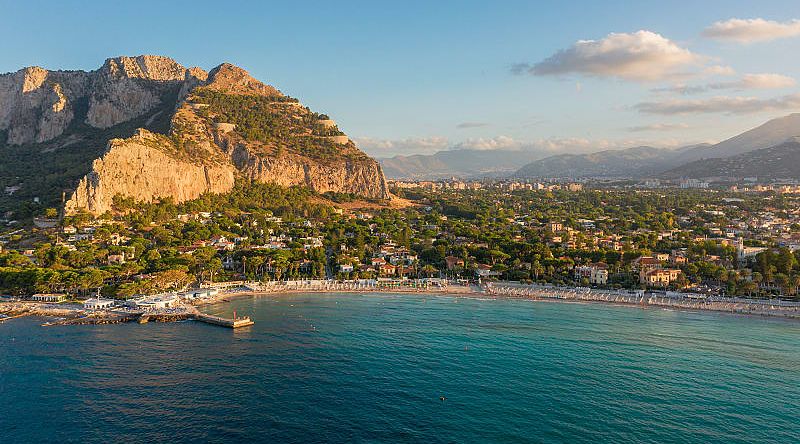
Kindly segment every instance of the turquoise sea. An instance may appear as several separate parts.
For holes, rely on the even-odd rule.
[[[452,443],[592,442],[671,443],[800,442],[800,322],[719,314],[512,300],[486,300],[433,296],[378,294],[310,294],[237,299],[229,303],[206,307],[207,312],[251,314],[257,324],[237,332],[195,322],[56,327],[40,327],[42,319],[24,318],[0,324],[0,443],[211,442],[397,442]]]

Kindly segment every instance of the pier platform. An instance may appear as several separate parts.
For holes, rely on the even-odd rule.
[[[254,325],[254,322],[248,317],[236,317],[231,319],[202,313],[198,313],[195,317],[196,320],[210,324],[234,329]]]

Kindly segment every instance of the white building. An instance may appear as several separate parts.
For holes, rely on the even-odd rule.
[[[111,308],[115,305],[115,301],[110,299],[92,298],[84,301],[83,308],[89,310],[99,310]]]
[[[739,263],[745,263],[748,259],[753,258],[762,252],[768,249],[764,247],[753,247],[745,246],[743,240],[740,236],[736,242],[737,260],[738,258]]]
[[[189,290],[180,294],[180,297],[187,300],[202,299],[210,298],[217,295],[219,292],[219,290],[212,288],[203,288],[201,289]]]
[[[176,306],[179,302],[178,294],[161,294],[149,296],[134,300],[136,308],[148,311],[169,308]]]
[[[709,183],[696,179],[688,179],[680,182],[680,188],[685,189],[705,189],[709,188]]]
[[[65,301],[67,299],[66,295],[62,294],[35,294],[31,296],[31,300],[35,301],[44,302],[57,303]]]
[[[606,264],[591,264],[589,265],[576,266],[574,271],[576,280],[586,279],[590,284],[597,285],[605,285],[608,281],[608,272]]]

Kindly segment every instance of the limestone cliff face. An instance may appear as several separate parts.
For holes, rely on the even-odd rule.
[[[138,57],[120,57],[107,60],[101,69],[95,72],[86,122],[93,127],[107,128],[139,116],[143,114],[161,103],[160,97],[169,87],[191,79],[188,70],[167,57],[157,56],[140,56]]]
[[[62,134],[73,118],[73,104],[76,99],[85,95],[90,81],[88,73],[77,71],[51,72],[39,67],[29,67],[13,73],[0,75],[0,131],[7,131],[7,144],[19,144],[44,142]]]
[[[133,198],[137,201],[150,202],[163,197],[172,197],[177,203],[193,199],[206,192],[223,193],[231,190],[235,181],[235,171],[232,165],[226,163],[210,162],[197,163],[172,155],[162,147],[171,143],[165,137],[156,135],[141,129],[136,136],[126,139],[115,139],[110,141],[106,154],[93,162],[92,171],[83,178],[65,206],[66,214],[72,214],[80,210],[84,210],[94,214],[100,214],[112,210],[113,198],[117,195]]]
[[[293,154],[286,154],[276,157],[258,155],[249,150],[246,145],[237,145],[232,152],[232,160],[237,169],[252,180],[275,183],[284,186],[302,185],[320,193],[330,192],[349,193],[372,198],[389,199],[388,188],[381,168],[378,162],[370,158],[353,160],[347,159],[324,163]]]
[[[77,71],[49,71],[39,67],[25,68],[14,73],[0,75],[0,131],[8,131],[7,143],[14,145],[45,142],[61,135],[75,117],[75,105],[82,100],[88,100],[88,109],[84,122],[95,128],[107,128],[142,115],[162,103],[162,96],[185,83],[196,84],[198,71],[188,70],[167,57],[157,56],[139,56],[135,57],[120,57],[108,59],[100,69],[91,72]]]

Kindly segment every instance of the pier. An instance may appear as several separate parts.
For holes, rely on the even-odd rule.
[[[201,313],[195,314],[195,320],[211,324],[234,329],[254,325],[254,322],[248,317],[237,317],[234,312],[234,317],[230,319],[212,315]]]

